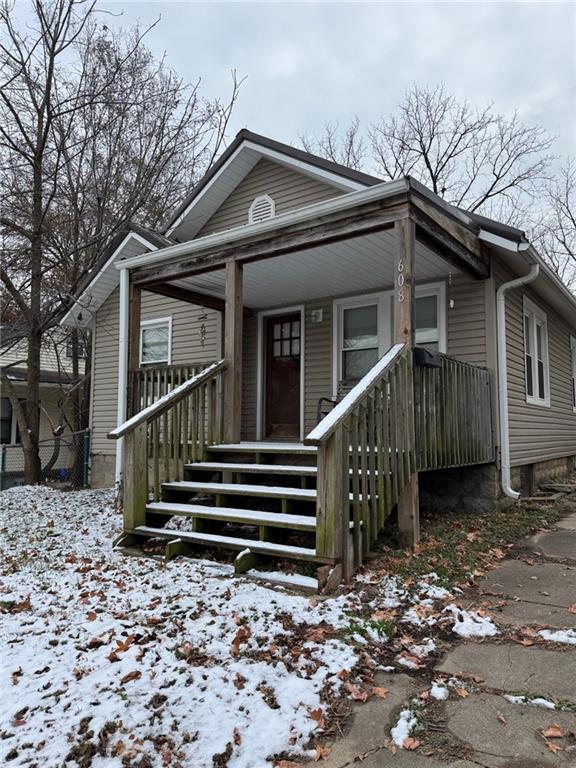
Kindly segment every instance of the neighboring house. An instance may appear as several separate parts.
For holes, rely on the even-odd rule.
[[[93,328],[92,477],[95,486],[124,480],[126,529],[141,535],[165,535],[154,525],[178,498],[187,504],[178,510],[195,520],[191,541],[241,548],[243,539],[226,539],[221,525],[244,521],[259,528],[262,545],[250,544],[250,551],[289,555],[327,564],[358,562],[398,502],[400,528],[407,542],[417,538],[418,475],[421,503],[445,508],[462,503],[474,509],[490,509],[522,486],[571,468],[576,454],[576,300],[543,262],[520,230],[452,207],[410,177],[389,183],[243,130],[187,198],[161,235],[133,226],[118,236],[63,321]],[[106,438],[110,431],[198,370],[218,360],[224,361],[184,392],[174,395],[167,413],[147,412],[145,428],[136,421],[120,432],[127,445]],[[295,553],[273,533],[279,527],[315,533],[315,546]],[[278,499],[278,508],[289,514],[285,521],[262,510],[261,496]],[[192,503],[196,492],[213,496],[223,512]],[[353,557],[348,548],[348,491],[352,496]],[[241,514],[232,502],[240,495],[247,497],[250,514]],[[419,356],[412,366],[412,344],[441,355]],[[340,402],[319,425],[328,397]],[[151,487],[155,505],[146,511],[146,491]],[[133,451],[148,451],[148,479],[144,459]],[[314,527],[301,518],[315,510]],[[254,478],[264,479],[264,491],[257,491]]]
[[[64,415],[70,410],[66,403],[66,393],[72,384],[72,368],[71,349],[66,337],[70,334],[57,331],[46,338],[41,352],[40,397],[40,459],[44,466],[53,455],[54,443],[54,429],[65,425]],[[5,387],[2,387],[0,402],[0,445],[4,447],[3,486],[23,482],[24,460],[18,423]],[[4,325],[0,330],[0,366],[10,381],[22,403],[27,403],[27,341],[18,330]],[[54,472],[67,467],[70,462],[65,439],[58,459],[54,464]]]

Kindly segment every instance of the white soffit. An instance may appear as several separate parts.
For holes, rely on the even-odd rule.
[[[256,309],[285,305],[327,297],[349,295],[392,287],[394,280],[394,235],[389,232],[380,232],[358,238],[247,264],[244,269],[244,304]],[[450,265],[422,244],[416,243],[416,278],[420,283],[447,278],[451,269]],[[220,270],[174,281],[175,285],[222,298],[225,292],[225,274]]]
[[[241,144],[228,161],[198,194],[174,224],[167,230],[166,235],[178,241],[183,242],[193,239],[228,197],[261,159],[266,158],[309,177],[325,182],[344,192],[349,192],[367,188],[367,185],[357,182],[268,148],[246,140]]]

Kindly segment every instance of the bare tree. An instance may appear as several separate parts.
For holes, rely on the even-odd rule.
[[[2,172],[0,195],[3,259],[0,274],[3,297],[9,305],[2,314],[18,313],[25,326],[27,342],[28,397],[25,410],[20,406],[6,376],[2,379],[15,411],[21,431],[27,482],[38,482],[41,468],[38,455],[40,354],[44,334],[54,325],[79,285],[97,261],[107,240],[128,220],[136,216],[143,224],[154,226],[165,217],[181,195],[210,164],[224,141],[227,124],[239,89],[234,76],[231,97],[226,101],[202,99],[199,82],[189,87],[162,62],[156,61],[142,42],[147,30],[115,34],[105,25],[91,0],[36,0],[32,3],[33,22],[24,28],[17,25],[10,1],[0,4],[0,25],[4,31],[0,43],[0,161]],[[73,346],[77,351],[78,339],[74,335]]]
[[[541,200],[544,209],[538,212],[532,235],[540,252],[568,287],[572,289],[576,288],[576,160],[569,157],[560,168],[557,176],[546,184]]]
[[[359,119],[356,115],[341,136],[339,123],[326,122],[323,133],[319,136],[311,136],[307,134],[300,135],[300,142],[306,151],[325,157],[334,162],[356,170],[361,170],[365,162],[367,152],[364,138],[361,136]]]
[[[366,169],[387,181],[411,175],[454,205],[489,215],[495,211],[502,220],[511,221],[520,206],[525,205],[546,179],[551,156],[549,152],[553,140],[542,127],[523,126],[516,114],[509,118],[497,113],[492,105],[477,110],[466,101],[460,102],[441,85],[431,88],[414,85],[405,95],[395,114],[380,119],[367,127],[367,140],[362,136],[357,118],[341,133],[335,125],[327,124],[321,137],[302,139],[303,145],[333,160],[346,163],[348,157],[352,158],[354,168],[364,164]]]

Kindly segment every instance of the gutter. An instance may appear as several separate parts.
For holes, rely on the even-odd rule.
[[[531,283],[539,276],[540,266],[535,260],[531,265],[529,272],[525,275],[502,284],[498,289],[496,294],[497,308],[497,337],[498,371],[499,413],[500,441],[501,484],[503,494],[517,501],[520,497],[520,493],[511,488],[510,446],[509,438],[508,383],[506,339],[506,293],[510,290]],[[526,251],[530,249],[529,243],[515,243],[511,241],[505,241],[507,245],[503,244],[504,238],[498,237],[500,247],[517,252]]]

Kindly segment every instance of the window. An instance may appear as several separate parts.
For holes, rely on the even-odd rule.
[[[273,330],[272,356],[275,358],[288,358],[293,357],[298,358],[300,355],[300,320],[274,323]]]
[[[172,317],[149,320],[141,322],[140,337],[140,365],[164,363],[170,365],[171,357],[171,335]]]
[[[549,381],[548,344],[547,317],[545,313],[528,299],[524,298],[524,339],[525,361],[525,381],[526,399],[527,403],[550,406]]]
[[[572,403],[573,411],[576,412],[576,337],[571,337],[570,341],[571,351],[571,375],[572,397]]]
[[[3,398],[0,399],[0,444],[10,444],[12,435],[12,407],[9,398]]]
[[[342,379],[346,381],[359,380],[372,368],[379,358],[378,321],[378,304],[371,305],[343,308],[342,370]]]
[[[87,357],[86,343],[84,339],[78,338],[78,359],[86,359]],[[70,338],[66,342],[66,357],[70,359],[73,357],[72,342]]]
[[[337,394],[340,381],[354,382],[363,377],[391,345],[393,322],[393,295],[391,291],[336,300],[334,306],[334,327],[335,351],[333,393]],[[438,283],[433,285],[417,286],[415,302],[415,335],[417,344],[425,346],[431,350],[445,352],[446,346],[445,284]]]

